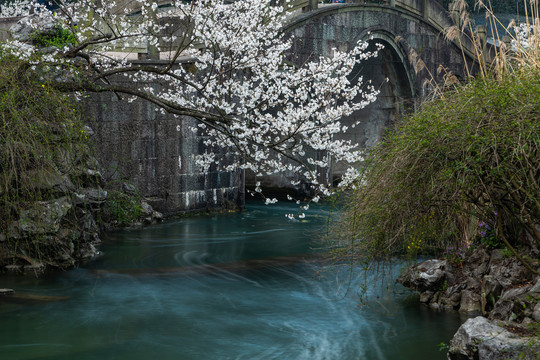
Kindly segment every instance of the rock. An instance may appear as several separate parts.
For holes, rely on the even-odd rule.
[[[163,215],[161,213],[154,210],[151,205],[149,205],[146,201],[142,201],[141,204],[141,217],[144,219],[144,223],[149,224],[151,224],[159,222],[163,219]]]
[[[84,125],[83,128],[84,135],[88,136],[89,137],[94,135],[95,133],[93,129],[89,126],[88,125]]]
[[[38,14],[32,14],[21,19],[15,24],[11,26],[10,31],[12,35],[13,39],[18,40],[24,42],[29,42],[31,43],[36,34],[36,32],[42,34],[54,34],[56,31],[56,26],[54,22],[50,18],[41,16]]]
[[[16,292],[12,289],[2,288],[4,289],[0,289],[0,296],[5,295],[11,295],[15,293]]]
[[[52,169],[44,169],[42,170],[30,170],[23,174],[24,183],[27,183],[23,186],[26,186],[42,193],[50,193],[54,196],[62,196],[74,190],[75,188],[68,175],[60,173],[58,170]]]
[[[536,322],[532,319],[528,317],[525,317],[521,323],[522,326],[526,328],[527,327],[535,323]]]
[[[428,303],[433,297],[434,292],[427,290],[429,291],[425,291],[420,294],[420,302],[423,303]]]
[[[514,288],[503,293],[499,300],[497,301],[493,310],[490,314],[490,319],[506,321],[511,319],[516,316],[514,311],[515,303],[527,296],[527,294],[531,288],[531,286],[524,287]]]
[[[440,300],[441,293],[442,292],[438,291],[434,293],[428,305],[432,308],[435,309],[440,309],[439,298]]]
[[[540,276],[538,276],[533,286],[529,289],[529,293],[533,294],[534,295],[540,295]]]
[[[78,251],[78,255],[77,253],[78,258],[85,260],[91,259],[95,257],[100,253],[92,243],[86,243],[85,246],[81,247]]]
[[[499,255],[501,251],[496,251],[494,250],[490,261],[489,270],[489,275],[491,275],[505,288],[512,286],[514,284],[519,283],[525,279],[530,279],[531,275],[529,271],[526,268],[519,260],[512,257],[506,257]]]
[[[468,290],[462,290],[459,307],[459,312],[471,315],[478,315],[482,313],[482,308],[481,304],[480,295],[474,291]]]
[[[535,321],[540,322],[540,302],[539,302],[535,305],[532,316]]]
[[[132,184],[126,183],[124,183],[122,187],[122,191],[127,194],[131,196],[135,196],[137,195],[137,191],[136,187]]]
[[[500,283],[498,282],[496,278],[491,275],[487,275],[483,277],[482,282],[482,287],[481,285],[482,292],[484,292],[486,296],[487,297],[491,295],[492,296],[496,299],[500,296],[502,291],[502,287]]]
[[[463,285],[458,284],[453,286],[452,286],[447,289],[446,292],[441,295],[440,303],[446,308],[456,308],[460,305]]]
[[[524,359],[533,360],[538,359],[536,356],[540,350],[540,344],[530,344],[531,338],[520,338],[483,317],[480,316],[475,318],[467,320],[458,330],[451,341],[449,351],[447,356],[449,360],[491,360]]]
[[[478,248],[468,257],[466,258],[465,265],[466,269],[469,269],[466,272],[470,277],[478,280],[487,272],[490,259],[490,255],[485,248]]]
[[[84,167],[78,169],[73,175],[75,181],[83,187],[94,187],[98,186],[101,187],[105,186],[106,182],[102,174],[99,170]]]
[[[445,271],[447,267],[447,260],[428,260],[416,265],[409,267],[406,272],[396,280],[405,286],[422,292],[428,290],[432,290],[440,288],[445,278]]]
[[[476,290],[480,289],[481,285],[480,278],[474,277],[468,277],[466,281],[466,288],[470,290]]]
[[[43,234],[51,234],[56,233],[59,231],[62,218],[68,213],[71,208],[71,205],[67,197],[63,197],[49,201],[38,201],[33,203],[31,209],[21,210],[20,211],[19,219],[11,224],[8,235],[11,238],[17,238],[21,236],[31,236]]]
[[[146,217],[150,216],[151,217],[154,210],[153,209],[147,202],[143,201],[141,203],[141,216]]]
[[[73,194],[73,200],[74,204],[78,206],[83,205],[101,205],[106,200],[108,196],[108,192],[100,188],[85,188],[78,192]]]
[[[163,214],[157,211],[153,211],[152,216],[153,220],[156,222],[160,222],[162,221],[164,217]]]

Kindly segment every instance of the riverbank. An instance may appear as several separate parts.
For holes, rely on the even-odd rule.
[[[420,292],[420,302],[431,308],[455,311],[471,316],[458,330],[448,345],[448,360],[459,360],[538,359],[540,352],[540,277],[529,270],[516,258],[503,249],[488,249],[484,246],[465,253],[463,258],[431,259],[409,267],[397,280],[405,286]],[[538,248],[530,247],[528,251],[530,258],[538,259]],[[540,265],[538,260],[532,263],[536,270],[540,270]]]

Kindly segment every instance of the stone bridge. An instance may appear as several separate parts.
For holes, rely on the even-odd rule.
[[[378,57],[359,64],[353,71],[351,78],[354,82],[361,76],[365,81],[369,80],[381,90],[378,100],[367,108],[354,114],[343,122],[350,124],[360,120],[360,125],[340,136],[345,139],[350,139],[366,148],[372,147],[380,140],[386,128],[390,126],[403,114],[416,108],[418,103],[433,93],[435,84],[442,84],[445,74],[453,74],[458,79],[467,77],[466,63],[470,69],[474,61],[474,51],[472,43],[462,38],[463,51],[457,42],[447,40],[445,36],[446,30],[456,25],[450,13],[434,0],[389,0],[389,2],[361,2],[321,5],[314,1],[304,1],[303,13],[290,19],[285,29],[294,36],[293,52],[298,63],[320,55],[330,56],[334,48],[343,51],[353,48],[359,40],[370,42],[370,49],[374,49],[374,43],[385,45]],[[263,185],[277,187],[286,186],[287,182],[284,178],[276,177],[263,181]],[[344,167],[339,164],[333,164],[325,180],[330,180],[342,174]],[[446,71],[437,71],[441,65]],[[248,184],[252,180],[248,177]]]

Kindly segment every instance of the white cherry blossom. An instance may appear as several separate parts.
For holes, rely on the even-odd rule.
[[[113,92],[125,95],[125,99],[142,98],[155,104],[158,108],[175,115],[190,116],[198,120],[199,126],[190,130],[205,136],[206,151],[197,157],[197,163],[205,169],[221,160],[213,151],[223,147],[238,160],[225,169],[246,168],[259,175],[283,173],[296,175],[291,184],[307,183],[313,186],[317,202],[320,195],[332,194],[331,188],[319,180],[331,160],[355,164],[362,160],[362,152],[358,145],[333,136],[348,129],[340,122],[343,118],[375,101],[378,91],[368,82],[350,83],[348,76],[358,62],[376,55],[367,51],[367,43],[359,42],[355,48],[344,51],[333,49],[332,53],[303,64],[290,63],[290,52],[293,39],[281,30],[285,21],[285,8],[270,6],[269,0],[245,0],[229,3],[222,0],[211,0],[188,3],[178,0],[162,11],[156,2],[145,0],[133,0],[123,9],[115,1],[103,0],[55,1],[59,7],[54,13],[29,1],[16,0],[11,7],[1,6],[0,16],[25,15],[32,9],[35,15],[27,18],[29,22],[46,19],[74,35],[75,43],[60,45],[55,51],[41,49],[27,41],[9,41],[0,45],[2,51],[10,53],[35,66],[51,69],[64,75],[53,77],[51,86],[67,91]],[[161,44],[172,44],[165,61],[144,63],[128,61],[130,49],[146,46],[150,52]],[[185,31],[171,34],[168,30],[173,24],[159,19],[177,18]],[[352,184],[359,173],[352,166],[340,186]],[[148,86],[158,82],[167,86]],[[266,199],[266,203],[273,203],[275,199]],[[256,192],[262,191],[257,184]],[[122,82],[117,81],[122,74]]]

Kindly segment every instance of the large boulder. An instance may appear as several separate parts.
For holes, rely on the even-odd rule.
[[[433,291],[441,287],[446,277],[446,271],[449,266],[447,260],[443,260],[431,259],[433,260],[428,260],[408,268],[406,272],[399,277],[397,281],[409,288],[423,292],[429,290]]]
[[[449,360],[509,360],[516,359],[537,360],[540,352],[540,344],[534,342],[533,339],[520,337],[497,325],[484,317],[478,316],[478,317],[467,320],[458,330],[451,341],[449,351],[447,356]]]

